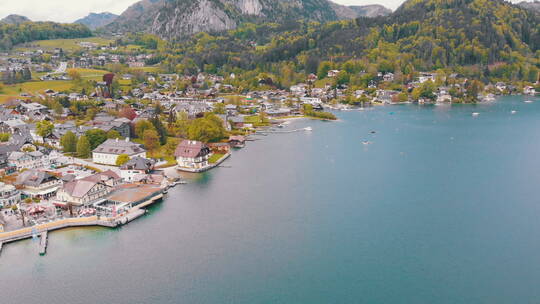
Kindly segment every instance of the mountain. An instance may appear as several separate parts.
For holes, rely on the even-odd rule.
[[[487,67],[500,67],[494,75],[522,75],[540,63],[537,55],[540,50],[540,16],[503,0],[410,0],[389,16],[376,18],[364,18],[321,24],[302,22],[287,27],[268,24],[260,24],[253,26],[242,25],[235,30],[203,36],[195,36],[184,43],[176,45],[175,54],[180,54],[177,62],[168,62],[171,66],[187,62],[194,63],[198,68],[213,67],[239,68],[247,70],[261,68],[279,70],[283,64],[294,64],[297,71],[316,72],[319,62],[329,60],[335,64],[357,59],[366,71],[371,66],[380,71],[400,71],[405,74],[413,70],[428,70],[469,67],[475,73]]]
[[[523,2],[518,3],[518,5],[524,8],[535,11],[539,13],[540,13],[540,1],[536,1],[532,2],[523,1]]]
[[[387,16],[391,14],[392,12],[393,11],[381,5],[366,5],[364,6],[349,6],[350,8],[356,12],[358,17],[372,17]]]
[[[7,24],[16,25],[21,24],[26,22],[30,22],[32,21],[28,18],[24,16],[13,14],[10,15],[0,20],[0,23]]]
[[[374,14],[380,14],[380,8],[374,10],[368,8],[360,9],[339,5],[327,0],[143,0],[131,6],[114,22],[107,26],[109,31],[146,32],[155,34],[165,39],[172,40],[183,38],[199,32],[217,32],[234,29],[244,22],[252,22],[259,23],[266,22],[285,23],[290,21],[303,20],[325,22],[343,19],[349,19]]]
[[[91,13],[85,17],[75,21],[74,23],[82,24],[87,26],[88,27],[93,30],[107,25],[113,22],[119,16],[108,12],[104,12],[102,13]]]

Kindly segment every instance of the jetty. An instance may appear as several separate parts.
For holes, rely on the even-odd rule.
[[[46,254],[47,247],[48,243],[48,231],[45,231],[41,233],[40,237],[39,250],[39,254],[42,256]]]

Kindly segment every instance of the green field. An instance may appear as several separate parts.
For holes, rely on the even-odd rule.
[[[89,38],[63,39],[45,40],[35,41],[17,46],[15,51],[26,51],[34,49],[39,48],[46,50],[51,50],[57,48],[61,48],[68,51],[75,51],[83,48],[77,43],[82,42],[89,42],[96,43],[100,45],[109,45],[113,40],[97,37],[91,37]]]
[[[34,95],[39,93],[43,93],[45,90],[50,89],[57,91],[63,91],[71,89],[73,85],[71,81],[35,81],[12,85],[8,85],[4,86],[2,94],[0,94],[0,103],[4,102],[11,98],[15,98],[19,97],[21,93],[28,93]]]

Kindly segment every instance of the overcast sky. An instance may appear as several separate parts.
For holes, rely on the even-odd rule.
[[[139,0],[0,0],[0,19],[10,14],[17,14],[29,17],[32,21],[43,21],[72,22],[92,12],[102,12],[106,11],[118,14],[122,13],[128,6]],[[333,0],[338,3],[350,5],[381,4],[392,9],[396,9],[405,0]],[[520,0],[512,0],[516,3]]]

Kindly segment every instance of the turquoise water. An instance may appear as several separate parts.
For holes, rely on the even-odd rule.
[[[51,233],[46,257],[38,257],[38,243],[30,241],[6,245],[0,257],[0,286],[5,287],[0,303],[389,303],[536,303],[540,296],[540,169],[540,102],[525,104],[522,97],[506,97],[492,104],[473,106],[398,106],[337,113],[341,121],[333,123],[304,120],[294,121],[287,129],[312,126],[314,131],[266,136],[235,153],[227,163],[232,168],[221,168],[195,178],[189,184],[175,188],[163,203],[152,208],[149,215],[117,230],[97,229],[73,230]],[[472,117],[471,112],[480,112],[479,117]],[[363,145],[361,141],[371,141],[372,145]]]

